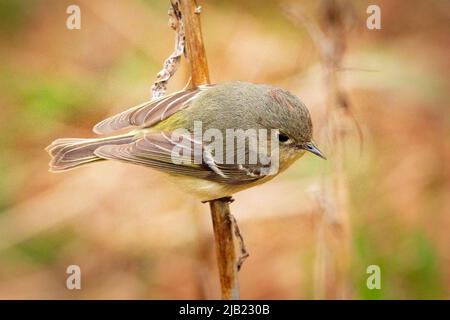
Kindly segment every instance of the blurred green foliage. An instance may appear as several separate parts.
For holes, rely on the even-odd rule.
[[[356,255],[354,269],[354,285],[361,299],[405,299],[413,297],[417,299],[445,299],[446,295],[442,284],[443,280],[438,265],[438,260],[436,251],[426,235],[420,231],[415,232],[407,231],[402,232],[396,229],[384,231],[394,233],[389,235],[389,242],[393,244],[386,248],[384,243],[380,244],[379,236],[370,228],[359,227],[355,229],[354,240]],[[363,272],[368,265],[378,265],[381,269],[381,289],[369,289],[366,285],[366,280],[369,275]]]
[[[9,0],[0,0],[0,36],[6,37],[10,40],[12,40],[21,33],[20,32],[26,25],[27,18],[33,14],[34,8],[38,1],[32,0],[17,0],[13,1]]]
[[[26,261],[28,263],[39,266],[51,265],[57,262],[61,257],[63,252],[71,242],[77,239],[76,233],[70,228],[66,227],[57,230],[53,230],[40,234],[21,242],[10,248],[1,252],[0,253],[0,258],[4,259],[10,263],[15,261],[22,262]]]
[[[414,228],[404,226],[405,222],[392,208],[379,188],[377,181],[372,177],[383,177],[384,173],[378,165],[381,155],[376,155],[372,149],[366,149],[364,157],[358,161],[358,166],[350,174],[352,213],[353,246],[354,250],[352,272],[354,286],[360,299],[445,299],[446,295],[442,270],[439,265],[439,259],[436,247],[432,242],[429,234],[418,226]],[[368,265],[378,265],[381,270],[381,289],[370,289],[365,285],[369,274],[364,273]],[[367,199],[373,199],[369,205]]]

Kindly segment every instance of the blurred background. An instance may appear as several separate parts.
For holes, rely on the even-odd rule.
[[[163,174],[142,167],[110,162],[101,163],[60,174],[47,173],[49,157],[43,149],[53,140],[60,137],[92,137],[92,125],[105,117],[148,100],[151,86],[164,61],[173,50],[174,34],[167,24],[169,0],[0,1],[0,298],[87,299],[199,299],[220,297],[211,222],[208,208],[166,180]],[[349,265],[345,277],[345,297],[356,299],[448,299],[450,295],[450,186],[449,48],[450,4],[444,0],[423,1],[377,0],[381,10],[382,30],[368,30],[366,25],[368,1],[346,1],[349,20],[346,32],[346,48],[339,73],[339,83],[346,96],[352,119],[346,142],[345,169],[347,197]],[[314,40],[312,25],[320,26],[320,1],[206,1],[200,1],[203,32],[212,82],[238,80],[279,85],[298,95],[311,110],[318,144],[323,145],[326,154],[333,155],[323,138],[326,125],[326,84],[320,50]],[[231,208],[238,221],[251,255],[240,273],[241,296],[250,299],[308,299],[321,297],[321,247],[322,203],[317,191],[332,169],[333,156],[326,162],[307,154],[286,172],[269,183],[237,194]],[[80,265],[82,290],[67,290],[66,285],[66,267]],[[81,30],[66,29],[67,7],[75,3],[81,7]],[[377,264],[381,270],[381,290],[368,290],[366,268]],[[169,85],[168,93],[182,89],[188,78],[188,69],[184,61]]]

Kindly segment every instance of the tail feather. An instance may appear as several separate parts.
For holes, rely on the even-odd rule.
[[[55,172],[63,171],[77,167],[81,165],[105,159],[99,157],[94,154],[94,151],[98,148],[105,145],[118,145],[130,143],[133,141],[133,135],[127,135],[123,136],[119,136],[97,139],[88,139],[66,138],[58,139],[53,142],[46,149],[52,158],[49,165],[50,167],[50,171]]]

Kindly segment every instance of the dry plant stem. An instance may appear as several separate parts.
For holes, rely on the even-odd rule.
[[[156,99],[162,97],[165,93],[167,88],[167,84],[170,79],[175,73],[178,68],[181,58],[184,53],[185,49],[185,36],[184,27],[183,23],[181,19],[181,13],[177,4],[173,2],[168,12],[169,18],[169,24],[171,28],[175,30],[176,34],[175,47],[173,53],[169,57],[164,63],[163,68],[157,75],[157,77],[151,89],[152,93],[152,99]]]
[[[315,286],[315,298],[322,299],[334,299],[345,298],[347,294],[348,271],[350,262],[350,231],[349,212],[346,177],[344,165],[345,157],[344,148],[346,132],[346,122],[351,114],[349,105],[345,92],[341,89],[338,75],[346,47],[346,31],[352,7],[349,2],[337,0],[320,0],[321,27],[305,15],[299,6],[285,6],[285,14],[296,24],[306,27],[315,45],[318,49],[322,66],[324,71],[324,83],[327,99],[328,139],[326,149],[331,154],[329,158],[333,165],[333,171],[327,179],[317,197],[318,207],[316,222],[316,235]]]
[[[211,201],[210,202],[210,206],[215,238],[216,244],[216,251],[221,285],[222,299],[227,300],[235,300],[239,298],[238,267],[236,263],[236,257],[233,234],[233,222],[229,207],[229,198],[223,198]]]
[[[343,1],[333,0],[322,0],[322,28],[324,32],[326,42],[322,46],[322,62],[325,73],[324,83],[327,89],[328,128],[329,148],[333,153],[333,171],[331,175],[330,185],[324,186],[325,194],[332,199],[333,203],[331,210],[324,211],[325,216],[320,219],[321,223],[319,232],[322,239],[321,259],[325,265],[323,272],[324,281],[322,290],[323,294],[322,298],[328,298],[337,299],[348,298],[348,275],[350,263],[350,229],[348,195],[348,189],[344,164],[345,160],[345,152],[344,148],[346,135],[346,123],[349,119],[349,105],[346,94],[341,88],[338,74],[346,48],[346,41],[347,15],[350,10],[349,4]]]
[[[221,285],[222,299],[239,299],[238,266],[236,262],[235,249],[233,233],[233,223],[230,212],[229,206],[230,198],[224,198],[210,201],[210,206],[215,238],[216,251]],[[196,4],[195,0],[172,0],[172,7],[179,8],[181,14],[181,18],[185,34],[185,45],[186,55],[191,73],[191,86],[195,87],[199,85],[210,83],[208,67],[202,35],[200,21],[200,7]]]
[[[184,27],[186,42],[186,54],[191,73],[191,86],[195,87],[202,84],[210,83],[208,67],[203,40],[200,22],[200,13],[195,0],[180,0],[178,1],[172,0],[172,4],[179,7],[182,15],[182,20]]]
[[[236,219],[235,218],[231,213],[230,217],[233,223],[233,227],[236,238],[239,240],[240,251],[240,255],[236,264],[239,272],[245,260],[249,257],[249,253],[246,248],[243,236],[242,235]]]

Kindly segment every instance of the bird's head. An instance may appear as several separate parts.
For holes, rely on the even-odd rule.
[[[284,90],[279,88],[272,88],[268,90],[269,100],[269,112],[268,119],[272,128],[280,130],[278,137],[280,148],[286,149],[293,153],[300,152],[304,153],[306,151],[325,159],[326,158],[313,141],[312,136],[313,128],[309,111],[303,102],[299,98]]]

